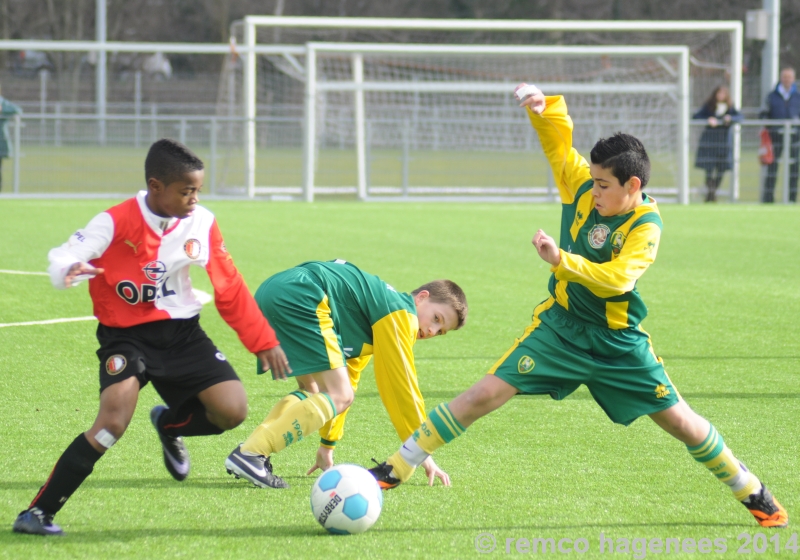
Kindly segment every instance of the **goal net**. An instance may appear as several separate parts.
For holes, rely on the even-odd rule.
[[[501,22],[247,17],[240,42],[247,48],[272,43],[306,45],[305,55],[254,56],[245,62],[241,78],[246,95],[243,113],[247,120],[245,181],[248,194],[312,199],[319,195],[369,199],[394,197],[546,200],[554,197],[554,186],[535,135],[513,97],[513,86],[522,81],[537,83],[547,94],[564,94],[575,121],[575,147],[585,155],[598,138],[622,130],[641,137],[655,162],[650,190],[664,200],[689,201],[688,118],[714,86],[727,80],[735,97],[742,94],[735,69],[741,65],[741,24],[737,22],[671,22],[684,29],[654,28],[653,22],[612,22],[618,27],[608,32],[610,22]],[[625,41],[642,45],[610,46],[626,29]],[[588,44],[545,47],[542,42]],[[524,28],[499,28],[524,23]],[[489,29],[466,28],[488,24]]]

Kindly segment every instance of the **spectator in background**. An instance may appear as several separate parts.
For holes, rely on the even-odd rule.
[[[6,99],[0,94],[0,190],[2,190],[2,160],[11,156],[11,143],[8,128],[8,120],[11,116],[22,113],[22,110],[15,104]]]
[[[780,80],[775,89],[768,94],[765,103],[765,108],[758,116],[763,119],[800,120],[800,93],[795,82],[796,76],[794,68],[788,67],[781,70]],[[777,175],[779,159],[783,157],[783,148],[784,144],[783,127],[768,127],[775,157],[773,162],[767,166],[767,172],[762,197],[762,202],[770,203],[774,202],[774,191]],[[798,155],[800,151],[800,127],[794,126],[791,132],[789,156],[791,162],[789,175],[790,201],[796,203],[798,182]]]
[[[731,124],[735,122],[741,122],[742,116],[733,106],[728,87],[722,85],[715,88],[698,112],[692,118],[706,120],[708,125],[703,131],[699,141],[695,166],[705,170],[707,192],[705,202],[716,202],[716,191],[720,184],[725,171],[732,169],[732,146],[729,131]]]

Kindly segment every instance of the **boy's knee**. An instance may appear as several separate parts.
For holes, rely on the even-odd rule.
[[[242,403],[233,403],[221,410],[207,410],[206,413],[209,421],[220,429],[225,431],[233,429],[240,425],[246,420],[248,411],[246,401]]]
[[[708,421],[694,412],[685,402],[681,401],[680,403],[664,411],[651,415],[661,428],[668,432],[669,434],[688,445],[696,445],[703,441],[708,434],[709,426]]]
[[[354,392],[350,386],[334,394],[330,395],[336,407],[336,412],[337,414],[341,413],[349,407],[354,402]]]
[[[230,430],[239,426],[247,419],[247,406],[233,408],[225,412],[225,414],[218,416],[214,422],[221,430]]]
[[[466,393],[467,401],[470,407],[474,409],[482,409],[493,401],[497,396],[491,386],[482,385],[475,385]]]

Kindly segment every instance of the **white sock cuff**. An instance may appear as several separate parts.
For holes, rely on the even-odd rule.
[[[416,468],[423,462],[426,460],[429,454],[422,450],[412,435],[404,442],[399,451],[403,459],[411,466]]]

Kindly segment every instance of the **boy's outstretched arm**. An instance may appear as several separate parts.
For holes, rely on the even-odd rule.
[[[563,96],[546,96],[539,90],[528,89],[535,87],[522,82],[514,90],[521,102],[520,106],[525,107],[532,125],[537,133],[544,152],[550,164],[563,203],[568,204],[574,201],[575,194],[580,186],[591,179],[588,162],[572,147],[572,136],[573,124],[568,112]]]

